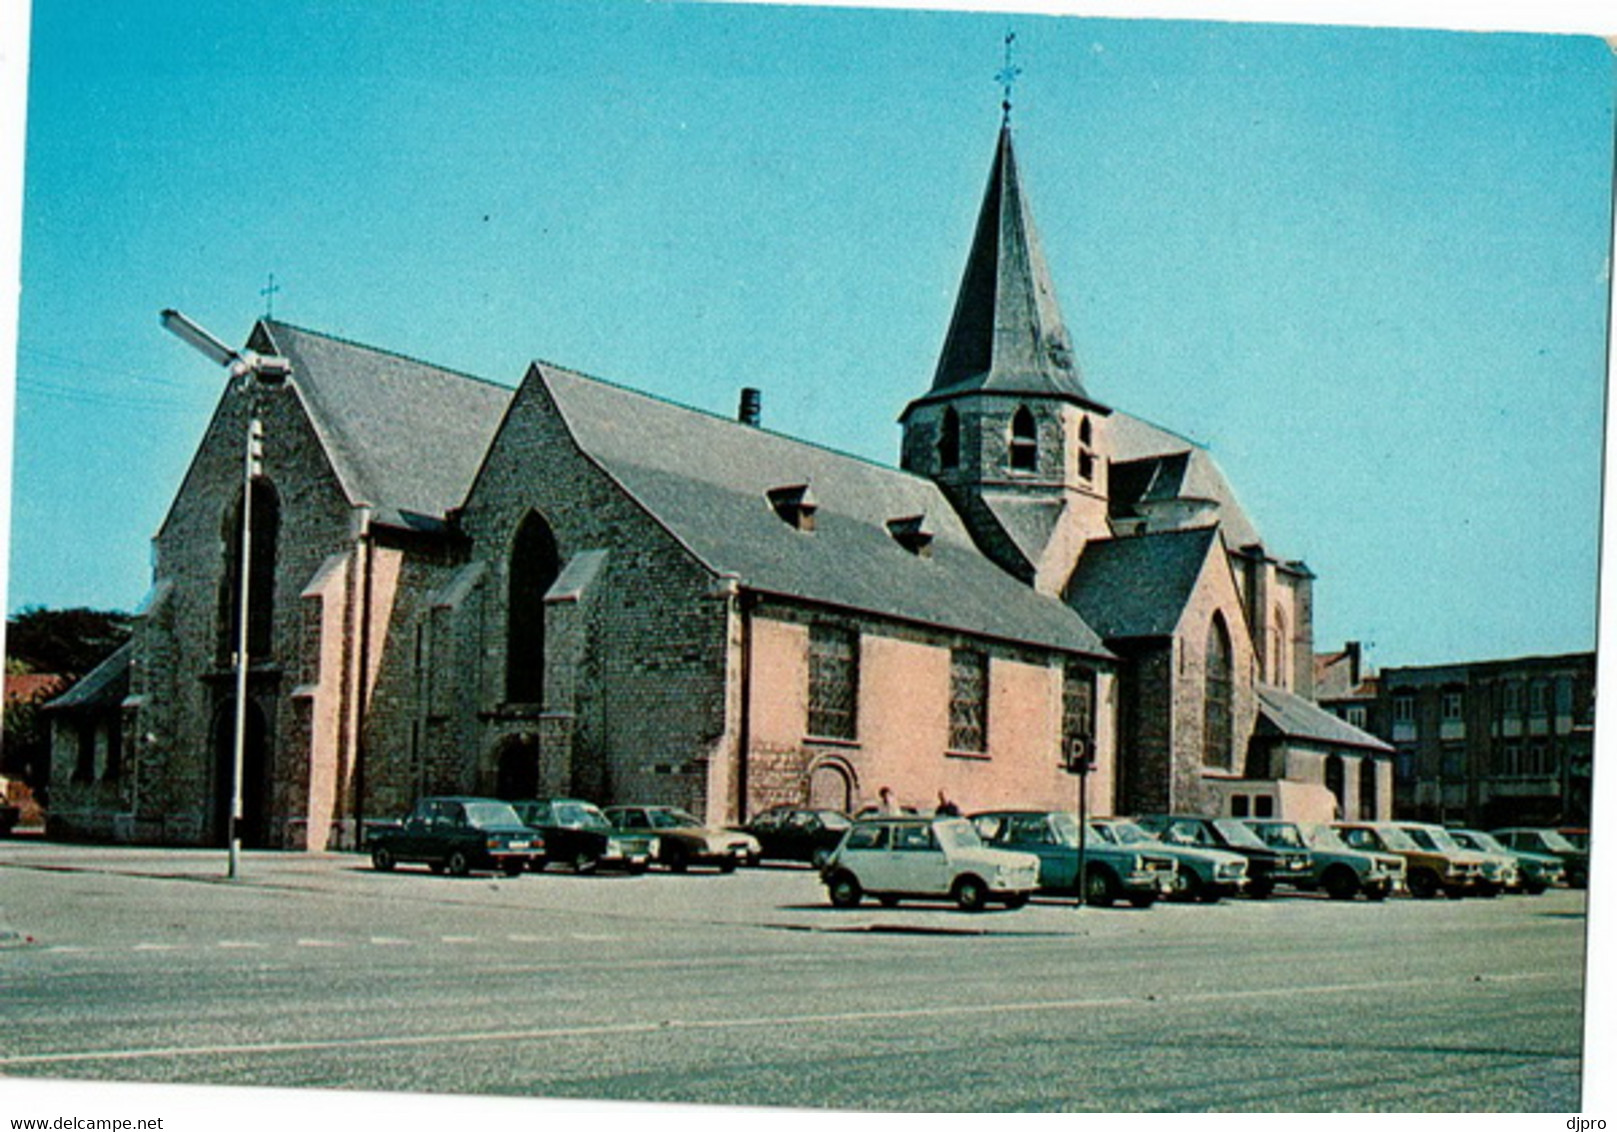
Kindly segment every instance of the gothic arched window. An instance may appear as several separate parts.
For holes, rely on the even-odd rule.
[[[247,650],[249,658],[266,658],[271,654],[277,550],[280,518],[278,493],[268,479],[253,480],[250,513],[251,532],[247,632]],[[221,533],[224,543],[223,566],[218,588],[218,655],[227,663],[234,655],[239,642],[242,521],[242,495],[238,494],[225,516]]]
[[[939,465],[944,470],[958,468],[960,451],[960,423],[958,413],[951,407],[945,409],[941,422],[938,446]]]
[[[1291,687],[1288,647],[1289,641],[1284,613],[1278,607],[1273,611],[1271,633],[1271,682],[1276,686],[1286,690]]]
[[[1012,420],[1010,442],[1010,465],[1013,470],[1024,471],[1035,471],[1038,464],[1037,424],[1033,415],[1027,407],[1023,406],[1018,409]]]
[[[1203,762],[1205,766],[1226,769],[1232,767],[1233,731],[1233,647],[1222,614],[1215,613],[1210,626],[1206,646],[1204,701],[1204,729]]]
[[[560,562],[556,541],[549,526],[537,512],[530,511],[519,524],[510,555],[507,624],[506,698],[511,703],[539,704],[543,702],[545,648],[544,597],[559,574]]]

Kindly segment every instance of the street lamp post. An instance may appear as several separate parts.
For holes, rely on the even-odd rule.
[[[243,816],[243,794],[250,640],[249,633],[253,483],[263,475],[263,424],[257,412],[257,388],[282,384],[290,373],[290,364],[283,358],[235,350],[178,311],[166,308],[159,316],[162,326],[216,363],[226,367],[248,397],[249,418],[244,448],[238,582],[237,630],[235,648],[235,706],[230,813],[227,826],[228,878],[238,878],[240,865],[240,827]]]

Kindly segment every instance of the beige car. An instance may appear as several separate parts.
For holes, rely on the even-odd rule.
[[[604,812],[612,826],[624,833],[655,838],[658,846],[657,860],[672,872],[683,872],[692,865],[711,865],[723,872],[732,872],[739,865],[757,863],[761,857],[761,847],[756,839],[743,831],[710,828],[689,813],[676,807],[624,805],[607,807]]]
[[[1409,822],[1338,822],[1333,824],[1349,847],[1369,852],[1394,854],[1403,858],[1406,866],[1406,885],[1411,896],[1428,900],[1441,892],[1452,898],[1481,894],[1488,885],[1483,855],[1460,848],[1440,826]]]

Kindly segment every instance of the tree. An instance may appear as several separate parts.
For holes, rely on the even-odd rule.
[[[27,607],[7,621],[6,649],[9,669],[13,660],[25,666],[27,671],[62,675],[71,680],[86,674],[130,638],[133,617],[120,611],[102,611],[85,608],[54,610],[38,607]]]

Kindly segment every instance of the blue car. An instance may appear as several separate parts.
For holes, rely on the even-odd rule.
[[[1016,810],[981,812],[970,817],[985,845],[1029,853],[1039,858],[1039,891],[1068,896],[1078,896],[1078,823],[1076,815],[1064,811]],[[1119,847],[1092,835],[1086,843],[1084,903],[1107,907],[1122,899],[1139,908],[1146,908],[1177,889],[1176,865],[1171,856],[1148,847]]]

